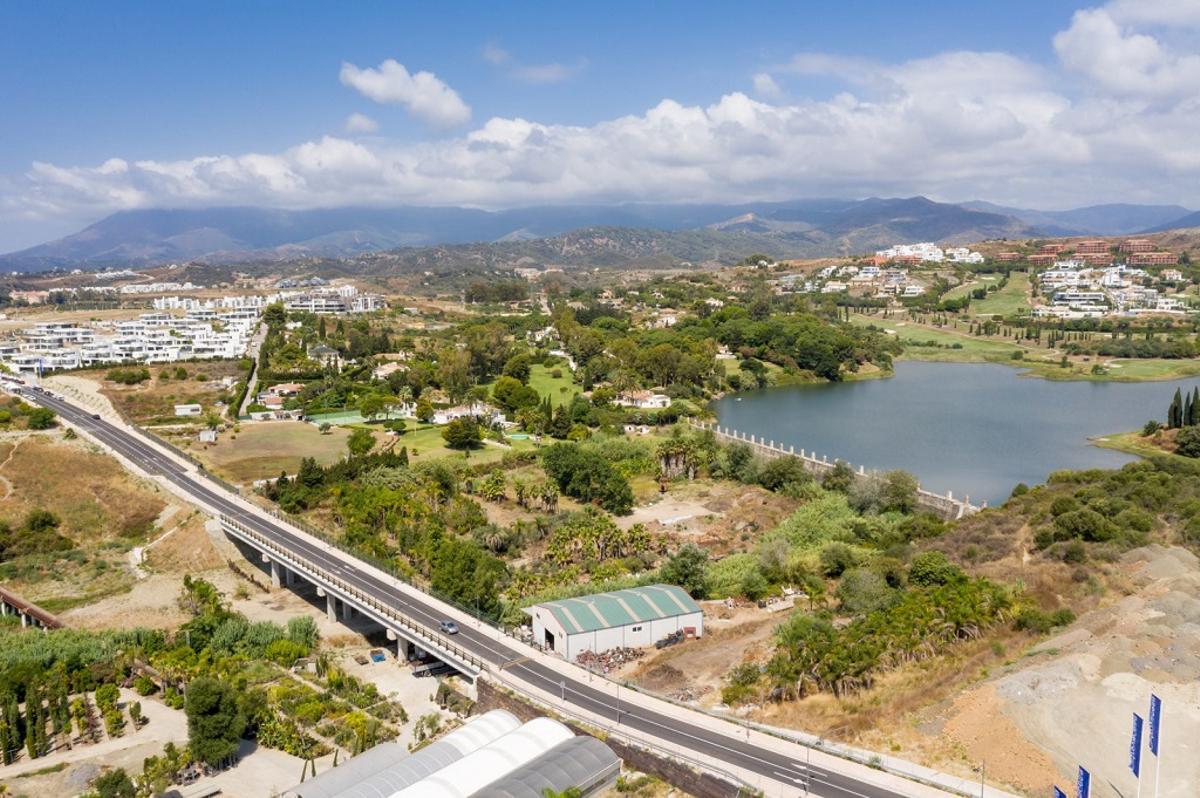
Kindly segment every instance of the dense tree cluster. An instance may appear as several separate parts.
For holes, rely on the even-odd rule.
[[[542,455],[542,464],[548,476],[556,482],[562,493],[583,502],[596,504],[614,514],[621,515],[629,513],[633,504],[633,495],[628,480],[615,469],[612,464],[597,452],[573,444],[559,443],[546,448]]]

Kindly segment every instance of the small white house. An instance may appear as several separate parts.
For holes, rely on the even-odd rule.
[[[654,393],[648,390],[630,391],[621,393],[614,402],[615,405],[643,409],[661,409],[669,407],[671,403],[670,397],[664,394]]]
[[[503,424],[505,420],[503,412],[488,403],[477,402],[447,408],[436,410],[432,419],[434,424],[440,425],[447,424],[451,421],[459,418],[468,417],[474,418],[488,426],[492,426],[498,423]]]
[[[180,404],[174,406],[174,415],[177,417],[191,417],[200,416],[203,412],[201,404]]]
[[[599,653],[618,647],[643,647],[651,645],[673,633],[683,631],[687,636],[700,637],[703,633],[703,613],[698,604],[679,586],[659,584],[536,604],[522,610],[531,617],[534,642],[572,662],[584,651]]]

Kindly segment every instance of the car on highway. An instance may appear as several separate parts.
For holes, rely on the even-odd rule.
[[[101,419],[101,415],[97,413],[90,414],[92,419],[99,420]]]
[[[448,635],[453,635],[458,634],[459,628],[455,622],[450,620],[442,620],[439,625],[442,632]]]

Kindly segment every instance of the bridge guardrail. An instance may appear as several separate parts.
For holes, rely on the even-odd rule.
[[[274,541],[222,513],[220,521],[274,554],[282,561],[294,563],[308,570],[315,576],[383,616],[408,629],[421,638],[468,663],[483,672],[491,667],[483,660],[449,641],[440,635],[430,634],[426,627],[346,582],[293,552],[284,548]]]

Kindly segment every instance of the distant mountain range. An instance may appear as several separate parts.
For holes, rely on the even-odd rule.
[[[1063,236],[1084,235],[1124,235],[1198,225],[1194,217],[1192,225],[1184,223],[1189,214],[1196,217],[1190,210],[1178,205],[1103,204],[1062,211],[1041,211],[1002,206],[982,201],[973,201],[960,204],[967,208],[1010,216],[1050,234]]]
[[[952,204],[916,197],[861,200],[809,199],[772,203],[660,205],[654,204],[542,206],[493,212],[459,207],[344,208],[295,211],[246,207],[120,211],[71,236],[0,257],[0,270],[36,271],[59,267],[155,264],[192,261],[215,263],[312,257],[341,258],[395,249],[398,261],[453,258],[505,262],[514,257],[567,265],[651,265],[674,261],[729,262],[756,251],[778,257],[816,257],[861,253],[899,242],[927,240],[958,244],[992,238],[1102,234],[1119,235],[1153,228],[1181,226],[1171,220],[1200,222],[1188,209],[1177,206],[1104,205],[1065,211],[1036,211],[975,202]],[[484,246],[495,246],[494,257],[484,256]]]

